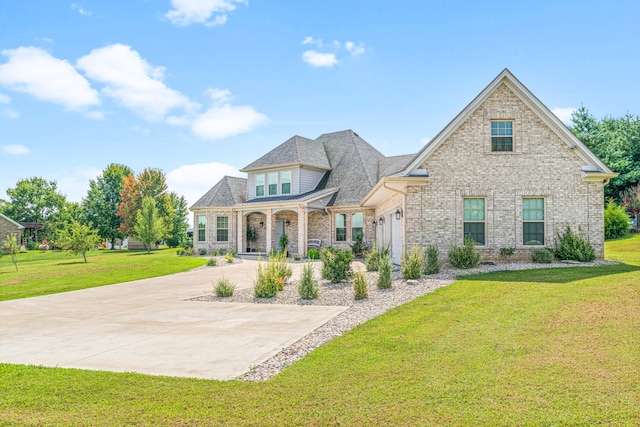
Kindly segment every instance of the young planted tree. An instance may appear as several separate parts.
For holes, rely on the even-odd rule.
[[[82,254],[85,264],[87,261],[86,252],[95,248],[101,241],[100,237],[97,230],[73,220],[68,228],[58,230],[56,237],[55,244],[66,251],[70,254]]]
[[[184,246],[186,241],[186,231],[188,227],[188,213],[187,202],[184,196],[180,196],[174,192],[170,192],[169,195],[174,211],[173,219],[171,229],[169,232],[170,236],[166,240],[167,244],[171,247]]]
[[[148,196],[142,199],[142,206],[136,216],[136,220],[134,228],[134,234],[144,245],[148,254],[150,251],[150,245],[159,240],[165,235],[166,231],[165,221],[159,216],[155,201],[152,197]]]
[[[15,233],[10,233],[3,242],[3,248],[6,253],[11,256],[11,259],[14,264],[16,271],[18,271],[17,262],[17,255],[20,250]]]

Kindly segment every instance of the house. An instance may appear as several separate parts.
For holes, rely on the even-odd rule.
[[[587,235],[599,259],[604,257],[603,188],[616,174],[604,164],[544,105],[506,68],[439,133],[416,154],[386,157],[351,130],[325,134],[315,140],[294,136],[244,168],[247,178],[225,177],[191,207],[195,223],[194,248],[268,251],[278,247],[279,237],[285,232],[289,238],[288,252],[305,257],[309,239],[319,239],[322,245],[346,249],[361,234],[365,242],[389,246],[394,262],[398,263],[403,252],[415,245],[424,247],[434,243],[444,255],[450,245],[461,245],[466,237],[472,237],[484,258],[498,256],[500,248],[515,248],[517,257],[528,257],[533,248],[553,247],[556,234],[569,225]]]
[[[21,243],[21,237],[22,229],[24,229],[24,226],[4,215],[0,213],[0,247],[9,235],[13,234],[16,236],[16,240],[19,246]]]

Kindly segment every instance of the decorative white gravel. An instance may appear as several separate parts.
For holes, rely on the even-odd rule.
[[[276,298],[254,298],[252,288],[238,290],[230,298],[219,298],[212,294],[195,298],[193,300],[246,303],[348,306],[346,310],[296,342],[282,350],[258,366],[252,367],[250,371],[236,379],[248,381],[262,381],[270,378],[323,344],[341,335],[347,331],[393,308],[454,282],[456,278],[462,275],[477,274],[501,271],[547,268],[557,268],[581,266],[595,266],[615,263],[608,261],[596,261],[588,263],[571,264],[558,262],[547,264],[539,264],[528,262],[498,262],[494,265],[481,265],[476,268],[464,270],[445,265],[439,275],[423,276],[420,280],[408,282],[402,279],[397,267],[392,274],[394,281],[391,289],[381,290],[376,288],[377,272],[365,272],[368,284],[368,299],[354,301],[352,282],[333,284],[325,280],[319,280],[319,297],[315,300],[302,300],[298,294],[298,282],[287,283]]]

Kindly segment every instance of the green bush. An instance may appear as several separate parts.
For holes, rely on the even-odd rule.
[[[359,300],[364,299],[368,297],[368,292],[366,279],[364,273],[360,272],[356,272],[353,276],[354,277],[353,284],[354,299]]]
[[[475,242],[471,239],[465,237],[463,246],[449,246],[448,256],[450,263],[456,267],[464,269],[472,268],[477,266],[480,256],[479,251],[475,249]]]
[[[203,248],[202,248],[198,250],[198,254],[201,256],[203,256],[207,254],[207,250]]]
[[[267,271],[276,278],[281,279],[282,285],[289,278],[290,278],[292,274],[292,270],[287,260],[286,256],[284,252],[276,252],[269,256],[267,267]]]
[[[354,242],[350,246],[352,252],[355,257],[362,257],[365,252],[366,248],[363,242],[363,236],[362,234],[358,234]]]
[[[389,254],[389,248],[387,247],[380,249],[375,241],[371,250],[371,251],[365,255],[365,263],[367,271],[378,271],[379,267],[379,263],[381,258]]]
[[[556,245],[554,253],[555,258],[559,260],[573,260],[581,262],[587,262],[595,260],[595,250],[591,244],[582,236],[573,232],[569,226],[567,226],[565,232],[561,236],[558,232],[557,236]]]
[[[228,264],[229,263],[233,263],[234,259],[234,253],[230,251],[231,252],[227,252],[224,257]]]
[[[312,260],[316,260],[320,258],[320,254],[318,250],[314,249],[310,249],[307,254],[308,258]]]
[[[323,248],[320,255],[323,264],[322,273],[322,277],[329,280],[333,283],[337,283],[348,279],[351,275],[351,264],[353,257],[350,250],[336,250],[330,247],[328,248]]]
[[[186,252],[184,248],[177,248],[176,253],[179,256],[184,256]]]
[[[217,297],[231,297],[235,291],[236,285],[231,283],[228,279],[221,277],[216,284],[214,288],[214,292]]]
[[[500,256],[505,259],[507,259],[511,257],[515,252],[515,248],[510,247],[506,247],[504,248],[500,248]]]
[[[624,236],[629,230],[629,218],[624,208],[616,203],[613,199],[610,198],[604,212],[604,217],[605,239],[610,239]]]
[[[217,259],[212,257],[207,260],[207,266],[216,266],[217,264]]]
[[[34,250],[38,249],[39,245],[37,242],[32,241],[28,241],[26,245],[26,249],[29,250]]]
[[[302,269],[300,285],[298,287],[298,292],[301,298],[309,300],[318,298],[318,286],[316,281],[314,277],[313,265],[310,263],[305,263]]]
[[[424,261],[425,255],[423,250],[416,245],[414,245],[410,252],[404,253],[401,259],[401,271],[402,275],[405,280],[415,279],[419,279],[422,273],[424,265]]]
[[[388,254],[381,257],[379,261],[379,274],[378,279],[376,283],[378,289],[388,289],[392,287],[392,280],[391,276],[392,266],[392,262],[391,258]]]
[[[194,256],[195,254],[194,248],[192,247],[187,247],[189,248],[185,248],[184,255],[187,256]]]
[[[260,261],[257,268],[257,277],[254,288],[254,296],[258,298],[271,298],[275,297],[280,289],[280,283],[277,277],[267,267],[266,269]]]
[[[436,245],[429,245],[427,249],[425,266],[424,270],[424,274],[429,275],[436,274],[440,272],[443,263],[439,259],[439,251]]]
[[[553,260],[553,251],[548,248],[538,248],[533,250],[531,254],[533,262],[538,263],[551,263]]]

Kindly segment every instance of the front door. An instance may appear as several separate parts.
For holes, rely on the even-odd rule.
[[[280,248],[279,244],[280,240],[280,238],[284,232],[284,228],[285,224],[284,219],[276,219],[276,225],[275,240],[275,244],[273,247],[279,250]]]
[[[402,247],[402,228],[401,219],[396,219],[395,214],[390,214],[387,219],[391,226],[391,234],[390,238],[391,244],[391,252],[393,263],[398,265],[401,263]]]

